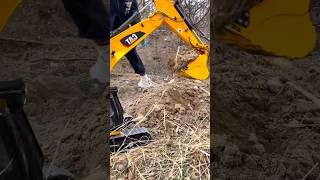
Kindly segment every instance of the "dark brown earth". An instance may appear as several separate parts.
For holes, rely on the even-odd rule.
[[[303,59],[293,61],[256,55],[251,55],[219,44],[217,47],[213,68],[211,103],[213,107],[212,118],[213,128],[211,136],[214,140],[213,146],[214,150],[213,175],[217,179],[299,179],[319,179],[320,169],[320,107],[317,103],[317,99],[308,97],[306,91],[319,98],[320,72],[319,60],[320,56],[319,50],[315,50],[312,55]],[[95,62],[96,54],[93,43],[88,41],[77,38],[77,30],[64,12],[60,1],[43,2],[39,0],[25,0],[11,20],[5,31],[0,36],[0,61],[1,65],[0,80],[7,80],[17,78],[24,78],[28,88],[28,101],[25,107],[26,112],[46,158],[47,163],[53,162],[56,166],[68,169],[79,179],[101,169],[105,170],[105,151],[105,95],[99,93],[94,84],[90,82],[89,73],[89,68]],[[150,51],[139,49],[146,63],[148,71],[157,82],[172,74],[167,60],[173,58],[178,44],[166,43],[165,37],[167,33],[162,33],[164,42],[155,44],[151,36],[149,46],[156,47]],[[120,91],[125,107],[137,115],[125,98],[138,96],[133,86],[138,82],[138,78],[133,74],[126,61],[115,68],[115,73],[129,72],[133,82],[128,83],[132,91]],[[125,88],[124,79],[129,74],[122,74],[116,84]],[[153,124],[141,124],[149,127]]]
[[[317,48],[311,55],[303,59],[294,60],[256,55],[251,55],[216,43],[215,60],[211,68],[214,69],[211,100],[213,120],[213,128],[211,136],[213,143],[214,168],[213,175],[216,179],[304,179],[320,179],[320,106],[319,102],[320,92],[319,88],[320,82],[320,54]]]
[[[319,88],[320,82],[320,55],[318,46],[308,57],[296,60],[248,54],[217,42],[212,42],[215,46],[214,57],[211,67],[214,72],[211,80],[212,84],[211,107],[213,117],[211,121],[212,126],[211,139],[213,140],[212,155],[214,160],[212,164],[213,170],[213,178],[218,179],[286,179],[320,179],[320,106],[319,102],[320,94]],[[229,0],[223,4],[216,3],[218,16],[222,19],[216,21],[218,27],[236,14],[237,8],[233,12],[227,11],[223,15],[224,9],[233,7],[233,1]],[[311,16],[315,26],[319,31],[319,4],[318,0],[312,0],[310,8]]]
[[[320,58],[319,43],[313,52],[307,57],[296,60],[248,54],[231,47],[223,45],[218,42],[213,42],[216,47],[214,61],[211,67],[214,71],[212,76],[211,115],[213,127],[211,134],[213,140],[212,155],[214,160],[213,165],[213,178],[218,179],[263,179],[278,180],[305,179],[320,180],[320,106],[319,102],[320,94],[319,86],[320,82]],[[319,1],[312,0],[310,9],[312,20],[319,31]],[[225,15],[225,19],[231,18]]]
[[[79,179],[99,170],[105,171],[105,145],[106,101],[105,94],[100,93],[98,87],[89,80],[89,68],[96,60],[96,51],[92,42],[77,37],[77,29],[64,11],[61,1],[25,0],[14,14],[5,30],[0,34],[0,59],[1,69],[0,74],[1,80],[9,80],[21,77],[25,82],[28,89],[28,99],[25,109],[26,113],[45,156],[45,162],[61,168],[68,169]]]

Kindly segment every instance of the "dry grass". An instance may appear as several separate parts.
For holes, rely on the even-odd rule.
[[[171,179],[209,179],[210,175],[209,174],[209,131],[204,131],[196,127],[184,126],[177,126],[177,129],[185,129],[181,136],[172,138],[168,137],[153,141],[146,146],[133,149],[125,153],[119,152],[111,156],[112,173],[113,175],[112,179],[120,178],[127,179]]]
[[[210,149],[209,114],[209,110],[208,101],[199,104],[193,105],[195,107],[181,112],[177,112],[174,108],[177,102],[171,99],[169,93],[173,89],[179,89],[180,93],[176,92],[174,96],[187,96],[187,98],[195,100],[196,97],[209,98],[209,94],[202,90],[210,88],[204,83],[183,81],[179,82],[161,84],[148,94],[137,100],[142,109],[147,108],[139,122],[137,123],[143,126],[152,120],[154,124],[148,127],[154,139],[145,146],[141,146],[124,152],[118,152],[111,155],[111,179],[187,179],[210,179],[209,169],[210,165],[210,157],[209,153]],[[195,85],[199,88],[192,97],[188,96],[186,92],[192,92]],[[149,107],[143,106],[144,102],[149,102]],[[150,97],[154,100],[152,104],[150,101]]]

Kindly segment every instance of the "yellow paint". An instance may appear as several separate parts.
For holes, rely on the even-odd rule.
[[[4,99],[0,99],[0,110],[4,110],[4,109],[6,106],[6,101]]]
[[[22,0],[0,0],[0,32],[2,31],[6,24],[9,18],[12,14],[21,1]]]
[[[110,134],[110,136],[116,136],[121,134],[121,132],[117,131],[112,131]]]
[[[307,56],[315,47],[317,37],[315,28],[312,23],[309,13],[309,0],[264,0],[263,2],[252,8],[249,12],[250,22],[249,26],[245,28],[241,27],[238,34],[251,43],[248,47],[244,46],[242,42],[239,42],[239,38],[235,37],[233,41],[229,41],[233,38],[221,38],[224,39],[228,39],[230,44],[238,46],[244,49],[250,49],[251,51],[254,45],[267,54],[272,54],[278,56],[282,56],[292,58],[299,58]],[[230,36],[230,32],[229,34],[226,36]]]
[[[205,55],[199,55],[199,57],[195,60],[191,62],[188,66],[187,70],[184,70],[180,72],[180,76],[181,74],[182,76],[196,79],[203,80],[207,79],[207,78],[209,75],[209,71],[207,67],[207,54],[203,54]]]
[[[157,29],[163,24],[167,25],[168,28],[176,34],[187,44],[198,51],[200,55],[199,57],[189,64],[188,63],[187,69],[179,73],[181,75],[185,77],[198,79],[201,80],[207,79],[209,75],[209,71],[207,67],[208,55],[208,49],[207,45],[203,44],[194,32],[190,30],[170,0],[155,0],[154,3],[155,3],[156,11],[147,18],[136,24],[127,29],[119,34],[111,38],[110,53],[110,72],[111,72],[119,60],[127,53],[132,49],[138,45],[144,39],[150,34]],[[139,31],[145,33],[144,35],[128,47],[123,45],[120,40],[129,35]]]

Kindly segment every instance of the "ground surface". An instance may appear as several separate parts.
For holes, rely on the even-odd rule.
[[[319,101],[320,93],[319,89],[320,81],[320,55],[318,49],[305,59],[293,61],[281,58],[274,58],[256,55],[250,55],[226,46],[217,45],[215,61],[212,67],[215,71],[212,81],[212,110],[214,127],[212,132],[214,156],[214,176],[218,179],[300,179],[319,179],[320,173],[320,107]]]
[[[148,48],[137,47],[146,66],[147,72],[156,84],[156,86],[144,91],[139,90],[137,84],[140,79],[138,75],[132,73],[132,69],[129,64],[125,59],[117,65],[111,78],[111,85],[119,87],[119,96],[125,110],[136,118],[138,127],[145,127],[149,129],[152,136],[152,142],[146,146],[134,149],[124,152],[115,153],[111,155],[111,179],[119,178],[128,179],[171,179],[196,178],[209,179],[209,160],[210,128],[209,109],[210,105],[209,80],[203,81],[198,81],[175,76],[172,71],[177,49],[180,44],[178,38],[173,34],[164,29],[160,29],[148,38]],[[191,52],[181,46],[181,54],[185,57]]]
[[[211,136],[214,141],[214,176],[218,179],[301,179],[319,179],[320,169],[320,106],[316,97],[320,97],[320,74],[319,51],[304,59],[296,61],[291,61],[251,55],[218,45],[214,63],[211,100],[214,127]],[[43,2],[39,0],[25,0],[24,4],[17,12],[5,31],[0,36],[0,45],[1,81],[21,77],[25,80],[29,90],[28,94],[29,100],[25,107],[26,112],[45,155],[46,162],[70,170],[79,178],[104,168],[105,154],[105,96],[100,94],[90,81],[88,74],[90,66],[95,62],[96,52],[92,43],[76,38],[76,29],[66,16],[59,1]],[[151,179],[176,176],[189,178],[199,177],[208,178],[209,115],[209,83],[183,79],[172,76],[170,62],[174,59],[178,43],[174,37],[162,29],[149,39],[149,47],[139,50],[151,77],[158,85],[146,91],[139,91],[136,86],[140,78],[133,73],[129,65],[125,60],[118,64],[111,79],[112,83],[120,88],[119,95],[126,111],[135,116],[140,126],[148,127],[155,140],[147,146],[132,150],[126,153],[115,154],[111,156],[112,176],[136,179],[142,178]]]
[[[143,91],[136,87],[140,79],[138,75],[134,74],[128,62],[125,58],[117,64],[111,76],[111,86],[117,86],[119,89],[119,97],[125,110],[134,117],[137,123],[136,127],[146,127],[150,132],[153,140],[148,145],[123,152],[119,152],[111,154],[110,165],[111,163],[111,179],[121,178],[128,179],[209,179],[210,177],[209,169],[210,165],[209,159],[210,131],[210,93],[209,80],[203,81],[199,81],[178,77],[173,73],[177,49],[181,45],[180,53],[183,57],[176,60],[178,64],[191,58],[193,54],[192,50],[183,46],[183,43],[179,40],[177,36],[165,28],[161,28],[147,38],[148,46],[144,48],[138,45],[137,49],[146,67],[147,73],[156,84],[154,87]]]
[[[215,70],[211,80],[212,86],[211,104],[213,128],[211,134],[214,163],[212,163],[215,179],[268,179],[272,180],[307,179],[320,180],[320,106],[319,101],[320,93],[319,89],[320,81],[320,65],[319,40],[316,48],[308,57],[293,61],[282,58],[275,58],[257,55],[251,55],[223,45],[216,42],[214,61],[211,68]],[[319,1],[313,0],[311,7],[311,17],[319,32]]]
[[[105,170],[105,128],[106,118],[105,95],[99,94],[98,90],[93,83],[90,83],[89,72],[89,68],[95,62],[96,52],[92,43],[77,38],[77,31],[64,12],[63,7],[60,1],[43,2],[39,0],[25,0],[20,8],[18,9],[5,30],[0,37],[0,58],[1,70],[0,72],[1,80],[8,80],[18,78],[22,78],[26,83],[28,90],[28,101],[24,108],[45,156],[45,162],[55,166],[68,169],[75,175],[76,179],[83,177],[99,169]]]
[[[119,79],[113,84],[119,87],[120,95],[123,104],[128,113],[132,114],[136,119],[138,128],[140,126],[148,128],[152,136],[152,142],[146,146],[130,150],[126,152],[115,153],[111,155],[111,179],[119,178],[130,179],[171,179],[196,178],[209,179],[209,148],[210,138],[209,127],[210,122],[209,115],[209,83],[205,82],[181,79],[182,78],[172,78],[165,80],[163,78],[152,76],[157,85],[143,92],[136,89],[136,81],[140,80],[128,74],[113,77]]]

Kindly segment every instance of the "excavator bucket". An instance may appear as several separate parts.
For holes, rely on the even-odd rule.
[[[207,67],[207,60],[208,56],[205,54],[201,54],[193,61],[187,65],[187,67],[180,71],[179,74],[185,77],[190,78],[201,80],[203,80],[207,79],[209,75],[209,71]]]
[[[20,0],[0,0],[1,5],[0,8],[0,32],[2,31],[9,18],[15,9],[19,4],[22,1]]]
[[[245,50],[254,51],[264,54],[270,55],[281,56],[292,58],[299,58],[307,56],[314,48],[316,44],[316,31],[311,21],[311,18],[309,14],[309,0],[264,0],[250,9],[247,13],[247,17],[237,19],[237,23],[226,27],[230,31],[218,34],[218,39],[227,44],[233,45]],[[239,36],[244,39],[239,40]]]

